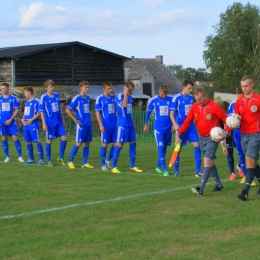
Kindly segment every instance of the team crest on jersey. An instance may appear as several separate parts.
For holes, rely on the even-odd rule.
[[[256,112],[258,110],[257,107],[258,106],[253,105],[252,107],[251,105],[251,110],[252,112]]]
[[[210,114],[206,114],[206,120],[211,120],[212,119],[212,115]]]

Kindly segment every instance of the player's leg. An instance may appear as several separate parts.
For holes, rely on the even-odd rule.
[[[104,171],[108,171],[107,167],[106,166],[105,159],[106,161],[106,155],[107,145],[109,142],[109,129],[106,129],[105,133],[101,133],[101,138],[100,155],[100,165],[102,170]]]
[[[112,173],[121,173],[117,168],[117,163],[121,149],[123,148],[123,145],[126,141],[127,140],[126,129],[122,127],[118,127],[117,130],[117,143],[115,149],[114,148],[113,158],[111,170]]]
[[[82,167],[85,168],[91,169],[95,167],[91,165],[88,162],[88,158],[90,150],[90,143],[92,140],[92,126],[84,126],[83,131],[83,137],[82,139],[84,140],[83,155],[82,163]]]
[[[116,127],[115,127],[110,130],[110,143],[114,143],[113,144],[110,149],[109,153],[105,161],[106,165],[109,169],[111,168],[110,163],[110,161],[113,157],[114,150],[116,146],[117,140],[117,131]]]
[[[2,143],[2,148],[4,153],[6,157],[4,161],[5,162],[9,162],[10,160],[9,152],[8,137],[8,126],[4,125],[1,126],[2,130],[1,128],[2,134],[1,133],[2,137],[1,135]]]
[[[20,162],[24,162],[24,160],[22,156],[22,152],[21,143],[18,136],[19,136],[19,131],[17,125],[10,125],[8,131],[9,131],[9,135],[11,135],[14,142],[15,147],[17,152],[18,157],[18,161]]]
[[[51,152],[52,140],[55,138],[54,133],[54,127],[50,126],[48,126],[48,128],[46,132],[46,140],[45,149],[47,161],[49,167],[53,167],[52,161],[51,158]]]
[[[60,141],[59,158],[58,156],[57,161],[61,163],[64,166],[66,166],[66,163],[64,161],[64,155],[67,143],[67,137],[65,127],[61,124],[56,126],[55,127],[55,137],[60,137]]]
[[[226,139],[227,155],[227,160],[230,171],[230,174],[229,179],[231,180],[235,180],[236,178],[234,166],[234,158],[233,154],[234,148],[233,138],[232,136],[228,136]]]

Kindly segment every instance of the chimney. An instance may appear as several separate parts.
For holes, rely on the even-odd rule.
[[[157,55],[156,57],[156,61],[160,63],[162,66],[163,64],[163,55]]]

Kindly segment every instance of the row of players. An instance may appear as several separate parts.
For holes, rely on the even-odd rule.
[[[214,127],[220,125],[220,121],[225,123],[226,115],[218,104],[208,98],[204,88],[197,88],[194,93],[196,101],[193,105],[193,96],[190,95],[193,85],[192,81],[186,80],[183,84],[183,92],[173,97],[167,96],[168,90],[166,85],[162,85],[158,91],[158,95],[152,98],[148,106],[145,121],[144,132],[147,132],[150,113],[154,110],[155,116],[154,132],[158,153],[158,159],[156,170],[165,176],[169,175],[165,162],[166,147],[171,144],[171,132],[176,131],[176,142],[180,142],[181,137],[183,146],[188,139],[194,146],[196,176],[200,176],[201,149],[204,155],[204,170],[200,187],[194,188],[192,191],[201,195],[210,174],[216,180],[217,184],[213,191],[220,191],[223,187],[214,164],[215,152],[218,146],[218,142],[227,137],[231,130],[226,127],[226,132],[221,139],[214,141],[210,139],[209,131]],[[107,170],[106,163],[112,159],[111,172],[120,173],[116,166],[120,151],[125,142],[129,142],[130,169],[136,172],[143,172],[135,166],[136,148],[135,128],[132,118],[132,93],[135,85],[129,80],[124,85],[124,90],[115,97],[111,83],[107,81],[103,83],[104,93],[97,98],[95,107],[97,119],[99,123],[102,143],[100,150],[101,166],[103,170]],[[51,157],[51,142],[56,137],[61,137],[59,161],[64,165],[64,154],[66,146],[66,138],[65,125],[60,108],[59,96],[54,90],[54,84],[53,80],[47,80],[44,84],[47,93],[41,96],[40,105],[33,97],[33,90],[29,87],[24,88],[24,93],[28,101],[26,105],[23,119],[25,139],[28,145],[29,159],[26,163],[34,162],[32,147],[32,142],[35,142],[40,158],[39,164],[43,163],[43,150],[39,140],[39,126],[38,119],[41,115],[43,129],[46,133],[46,153],[48,164],[52,168]],[[76,144],[72,149],[68,164],[69,168],[75,168],[73,160],[80,146],[84,143],[82,167],[93,168],[88,162],[89,146],[92,139],[92,135],[88,92],[89,84],[86,80],[79,83],[80,93],[74,97],[66,109],[67,113],[76,124]],[[7,135],[12,135],[18,154],[18,160],[22,162],[21,150],[15,118],[18,112],[19,106],[15,97],[9,94],[9,86],[5,82],[1,87],[3,95],[0,99],[3,149],[6,155],[6,163],[10,160],[8,153]],[[107,144],[111,142],[115,144],[110,151],[106,161],[106,152]],[[250,86],[254,85],[251,77],[247,76],[241,82],[245,82]],[[257,105],[253,105],[250,109],[253,114],[250,119],[259,111]],[[175,176],[179,177],[178,160],[175,166]],[[255,130],[255,126],[250,129],[250,134]],[[241,114],[241,106],[237,112]],[[244,96],[247,97],[242,85]],[[116,120],[116,107],[118,117]],[[250,95],[254,88],[252,86]],[[192,121],[196,123],[197,129]]]

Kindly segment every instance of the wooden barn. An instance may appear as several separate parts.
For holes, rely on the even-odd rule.
[[[43,82],[47,79],[52,79],[56,85],[68,86],[77,85],[82,80],[88,80],[91,85],[101,85],[104,80],[109,80],[115,85],[124,84],[124,63],[129,58],[107,51],[76,41],[70,42],[22,46],[12,47],[0,48],[0,83],[7,82],[12,88],[26,86],[30,85],[34,87],[43,86]]]

